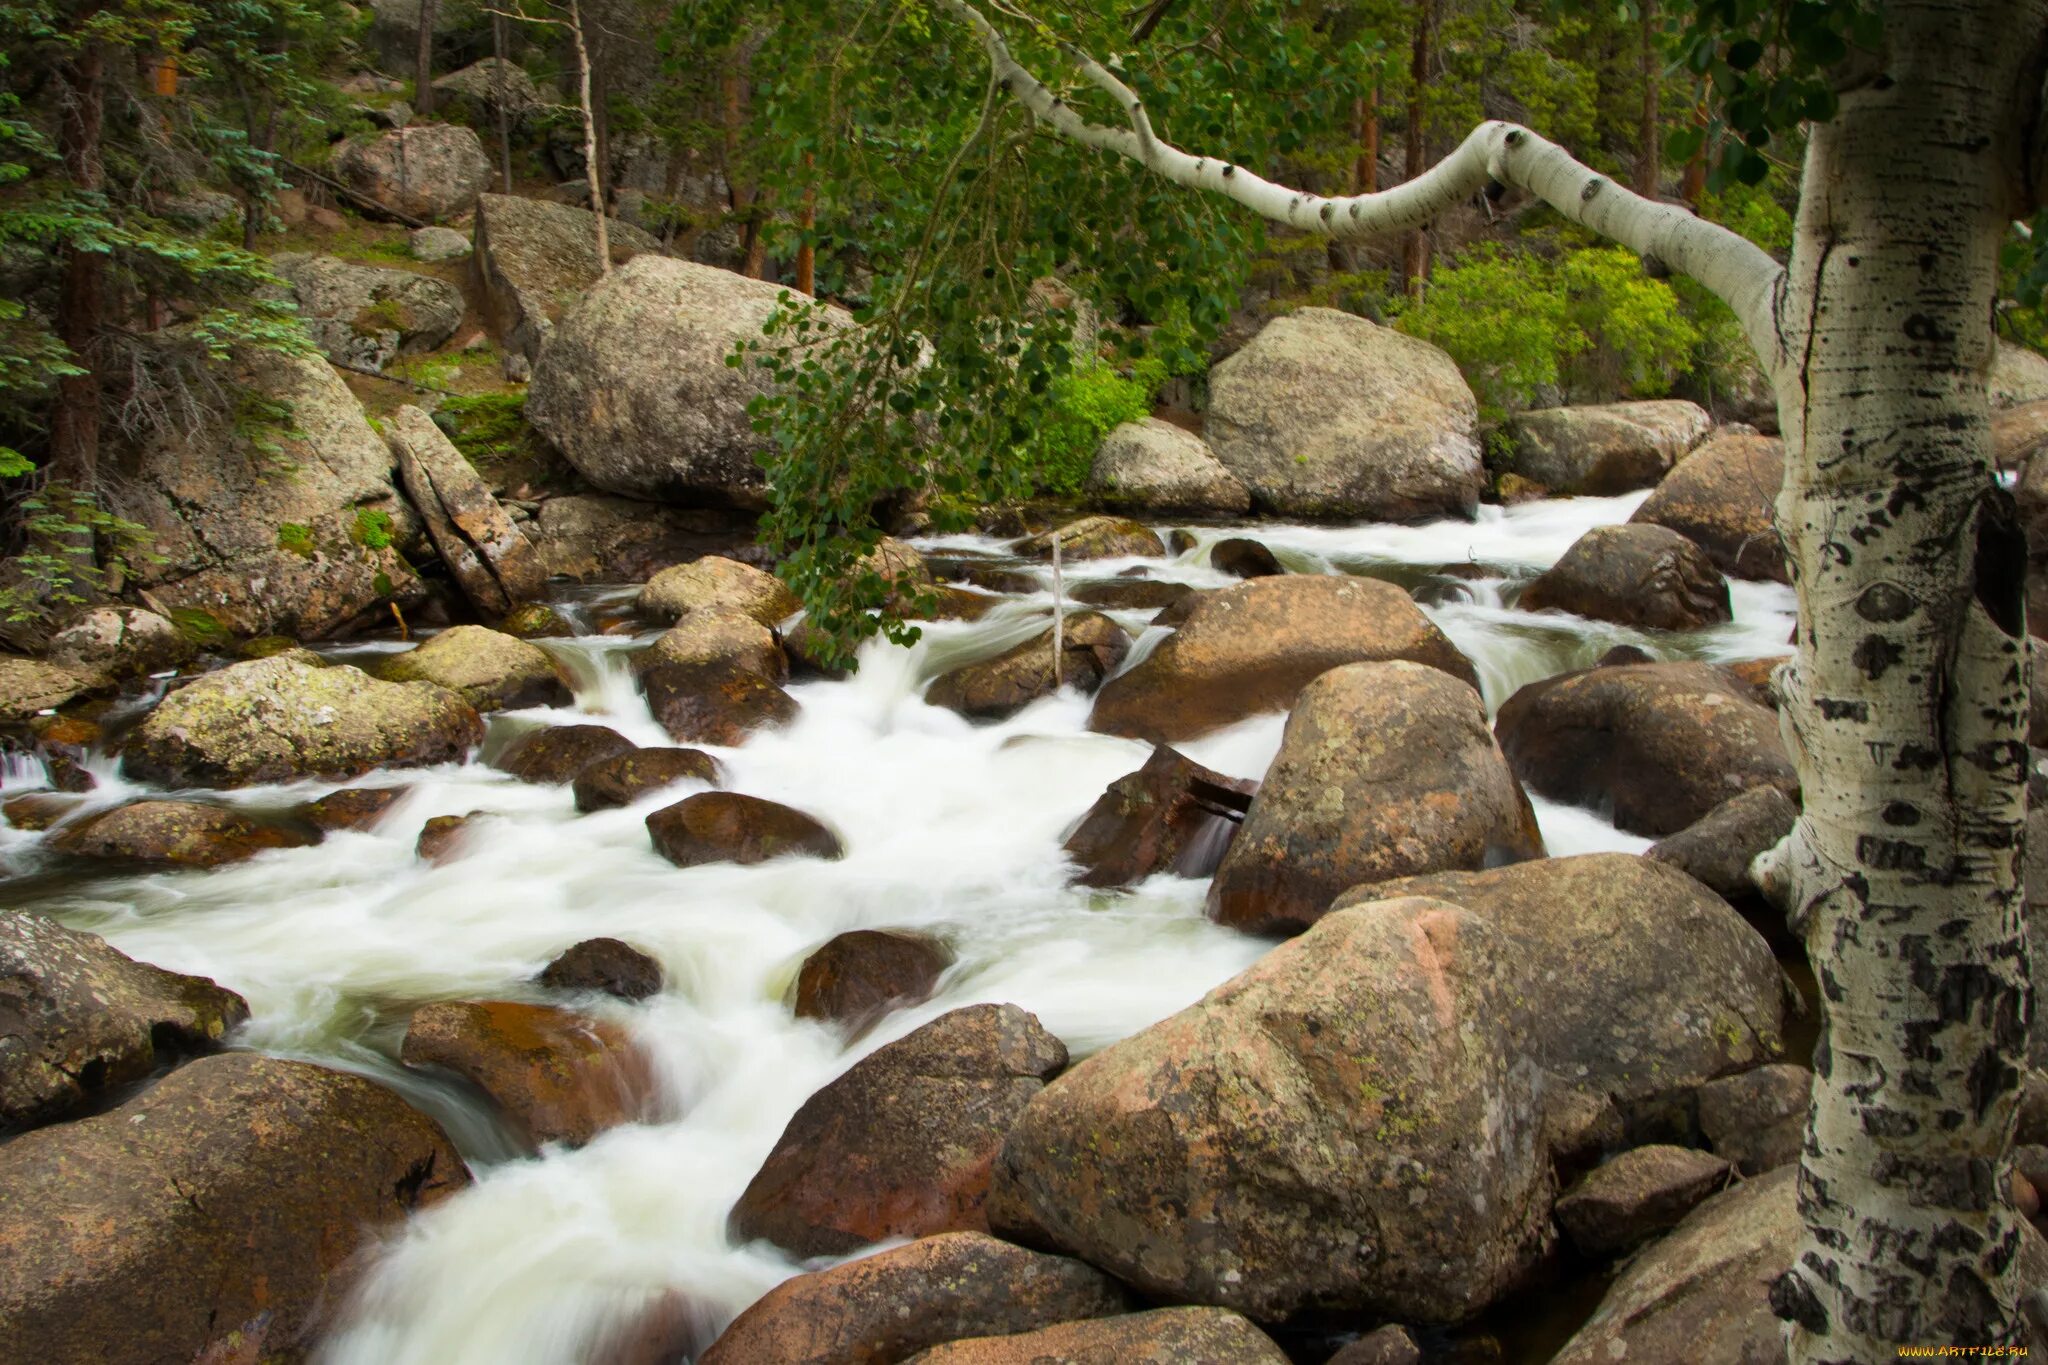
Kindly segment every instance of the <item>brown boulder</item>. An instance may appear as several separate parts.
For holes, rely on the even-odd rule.
[[[357,194],[397,216],[431,222],[456,217],[474,207],[493,170],[474,131],[463,125],[422,123],[344,142],[332,158],[335,175]]]
[[[1033,701],[1056,693],[1061,685],[1055,678],[1054,633],[1049,626],[1044,632],[990,658],[965,664],[940,676],[926,692],[926,702],[979,719],[1005,719]],[[1064,684],[1085,693],[1093,693],[1126,657],[1131,638],[1109,618],[1096,612],[1078,612],[1066,618],[1060,655]]]
[[[794,1011],[797,1017],[835,1021],[856,1034],[863,1031],[888,1011],[927,1000],[955,955],[940,941],[928,935],[905,931],[854,930],[837,935],[806,958],[797,978]]]
[[[1552,610],[1654,630],[1691,630],[1732,620],[1726,581],[1703,549],[1686,537],[1663,526],[1631,523],[1594,528],[1578,539],[1554,566],[1524,587],[1514,605],[1528,611]]]
[[[1728,799],[1691,825],[1663,839],[1645,851],[1643,856],[1678,867],[1729,901],[1752,900],[1760,893],[1749,875],[1750,864],[1790,832],[1799,815],[1799,807],[1777,787],[1761,785]]]
[[[987,1231],[984,1203],[995,1157],[1017,1116],[1067,1062],[1067,1049],[1030,1015],[1014,1006],[978,1005],[950,1012],[871,1054],[804,1102],[731,1213],[730,1232],[738,1240],[765,1239],[798,1256],[840,1255],[880,1240],[953,1231]]]
[[[1539,409],[1519,413],[1508,421],[1505,433],[1514,450],[1514,472],[1561,495],[1613,495],[1652,485],[1705,436],[1712,423],[1708,413],[1696,404],[1680,400],[1653,400],[1591,406]]]
[[[1814,1073],[1803,1066],[1777,1062],[1701,1084],[1696,1093],[1699,1127],[1716,1154],[1736,1164],[1744,1175],[1755,1175],[1798,1160],[1803,1144]]]
[[[1413,662],[1349,664],[1324,673],[1303,689],[1289,717],[1281,745],[1244,822],[1214,876],[1206,901],[1210,918],[1250,933],[1295,933],[1316,921],[1335,898],[1355,886],[1428,872],[1475,869],[1543,856],[1543,843],[1531,809],[1487,727],[1484,705],[1477,691],[1442,671]]]
[[[1191,879],[1212,876],[1244,818],[1259,784],[1214,772],[1163,745],[1157,746],[1143,767],[1114,781],[1084,816],[1062,847],[1080,870],[1074,881],[1090,887],[1128,886],[1160,871]]]
[[[294,813],[296,818],[324,832],[343,830],[365,830],[374,826],[388,810],[409,792],[407,787],[378,787],[374,788],[349,788],[337,791],[300,806]]]
[[[1254,1324],[1236,1313],[1214,1308],[1184,1307],[1067,1323],[1017,1335],[957,1340],[910,1357],[913,1365],[1194,1365],[1287,1365],[1288,1356]]]
[[[778,803],[738,793],[710,792],[699,794],[650,814],[645,820],[656,851],[681,868],[726,861],[749,866],[787,855],[836,860],[844,855],[838,836],[812,817]]]
[[[1598,667],[1556,676],[1521,688],[1500,708],[1495,725],[1501,747],[1517,777],[1531,789],[1554,800],[1610,810],[1617,827],[1657,838],[1683,830],[1735,795],[1766,784],[1796,794],[1799,781],[1782,743],[1777,714],[1751,700],[1742,686],[1711,665],[1694,661]]]
[[[660,962],[615,938],[601,937],[577,943],[550,962],[537,978],[540,984],[553,989],[598,991],[634,1002],[659,993],[665,981]]]
[[[570,783],[584,771],[597,764],[637,750],[637,745],[609,727],[593,724],[546,726],[517,737],[490,764],[524,781],[542,784]]]
[[[466,834],[484,812],[472,811],[466,814],[434,816],[425,821],[415,844],[415,855],[420,859],[438,866],[453,862],[465,852]]]
[[[1093,730],[1169,743],[1194,738],[1258,713],[1289,709],[1303,686],[1330,669],[1350,663],[1404,659],[1438,668],[1477,688],[1473,667],[1401,589],[1387,582],[1336,575],[1283,575],[1196,597],[1181,627],[1141,663],[1108,682],[1099,694],[1089,722]]]
[[[672,622],[695,610],[713,607],[739,612],[765,627],[776,625],[799,610],[801,604],[789,588],[773,575],[728,558],[709,556],[662,570],[643,587],[635,603],[638,612],[655,619]]]
[[[573,695],[550,656],[536,646],[512,636],[477,625],[458,625],[437,633],[413,649],[386,657],[376,671],[385,681],[427,681],[456,692],[480,712],[568,704]]]
[[[383,433],[394,454],[403,487],[421,516],[431,543],[465,597],[485,616],[497,618],[542,595],[548,573],[539,552],[499,503],[477,471],[424,411],[408,404],[385,419]]]
[[[896,1365],[926,1348],[965,1337],[1030,1331],[1040,1327],[1119,1314],[1128,1306],[1117,1283],[1080,1261],[1027,1250],[976,1232],[938,1234],[827,1270],[789,1279],[748,1308],[698,1360],[698,1365],[764,1365],[781,1360],[816,1365]]]
[[[1083,518],[1043,533],[1026,537],[1010,547],[1016,554],[1050,560],[1057,536],[1062,562],[1121,557],[1165,557],[1165,546],[1155,532],[1132,520],[1106,515],[1097,515]]]
[[[1161,610],[1175,605],[1192,595],[1195,590],[1185,584],[1151,579],[1124,579],[1118,578],[1082,584],[1072,589],[1070,595],[1074,601],[1111,610]]]
[[[796,715],[796,702],[779,686],[788,676],[788,662],[772,631],[744,612],[724,605],[690,609],[656,644],[635,658],[634,667],[654,716],[677,742],[738,745],[757,727],[786,723]]]
[[[208,979],[169,971],[128,958],[96,935],[72,930],[34,913],[0,911],[0,1131],[43,1124],[68,1116],[109,1090],[141,1079],[170,1057],[216,1050],[226,1033],[249,1018],[244,998]]]
[[[42,831],[52,828],[84,804],[86,798],[79,793],[63,791],[32,791],[8,799],[0,805],[0,815],[14,828],[27,831]]]
[[[1412,1335],[1402,1326],[1389,1324],[1347,1344],[1328,1360],[1324,1365],[1420,1365],[1422,1357]]]
[[[464,1165],[437,1124],[364,1077],[297,1062],[237,1052],[192,1062],[117,1110],[29,1133],[0,1146],[0,1322],[6,1323],[5,1355],[20,1361],[155,1365],[199,1359],[299,1359],[311,1351],[320,1308],[334,1304],[348,1266],[385,1229],[469,1182]]]
[[[584,813],[630,805],[648,794],[688,780],[716,785],[721,777],[718,763],[700,750],[684,748],[638,748],[592,764],[578,773],[572,785],[577,810]]]
[[[646,1061],[619,1027],[556,1007],[504,1001],[436,1003],[413,1013],[401,1049],[401,1060],[410,1067],[441,1066],[461,1076],[488,1094],[533,1146],[556,1141],[579,1147],[607,1128],[638,1119],[651,1099],[652,1084]]]
[[[259,822],[230,807],[175,800],[143,800],[70,824],[48,840],[51,848],[69,855],[162,868],[209,868],[245,860],[270,849],[304,847],[320,842],[317,833]]]
[[[1581,1253],[1590,1257],[1614,1256],[1675,1225],[1705,1199],[1727,1186],[1734,1177],[1733,1167],[1725,1160],[1692,1149],[1666,1145],[1651,1145],[1628,1150],[1593,1171],[1558,1199],[1555,1212],[1560,1226]]]
[[[1676,465],[1631,517],[1632,522],[1662,525],[1698,543],[1721,570],[1734,577],[1790,582],[1787,560],[1775,526],[1775,501],[1784,478],[1783,442],[1777,438],[1730,430],[1709,437]]]
[[[1210,549],[1210,566],[1217,571],[1242,579],[1250,579],[1280,575],[1286,572],[1270,549],[1260,542],[1247,538],[1233,537],[1217,541]]]

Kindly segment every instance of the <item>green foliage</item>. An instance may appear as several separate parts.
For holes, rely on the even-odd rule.
[[[19,499],[14,506],[22,548],[7,560],[8,578],[0,590],[0,620],[13,626],[27,623],[46,624],[63,607],[84,603],[105,590],[109,572],[124,572],[131,566],[160,560],[149,548],[152,535],[146,527],[115,515],[102,507],[94,494],[51,483]],[[101,548],[98,563],[80,553],[80,545],[96,544]]]
[[[1599,247],[1572,252],[1557,270],[1571,329],[1588,340],[1567,372],[1567,394],[1576,399],[1614,392],[1631,397],[1657,397],[1668,393],[1675,378],[1688,369],[1691,353],[1701,340],[1699,329],[1685,316],[1679,298],[1666,282],[1649,277],[1634,254],[1621,247]]]
[[[522,389],[506,392],[451,396],[443,400],[432,415],[435,422],[473,465],[486,467],[531,453],[537,438],[525,415],[526,392]]]
[[[389,512],[382,509],[366,507],[357,507],[349,538],[355,543],[373,552],[390,548],[394,542],[394,526]]]
[[[309,559],[313,557],[317,551],[312,529],[305,524],[287,522],[281,524],[278,529],[277,545],[279,549]]]
[[[1038,491],[1057,496],[1075,496],[1084,489],[1100,440],[1117,426],[1150,415],[1154,393],[1166,377],[1164,363],[1150,356],[1137,361],[1129,378],[1103,363],[1067,371],[1052,382],[1049,414],[1023,446],[1023,455]]]

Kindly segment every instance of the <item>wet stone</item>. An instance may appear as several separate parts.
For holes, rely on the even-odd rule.
[[[658,993],[664,985],[664,973],[658,960],[618,939],[604,937],[581,941],[550,962],[537,979],[550,989],[599,991],[628,1001],[638,1001]]]

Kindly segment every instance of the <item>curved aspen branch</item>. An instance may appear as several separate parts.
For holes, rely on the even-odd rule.
[[[987,52],[997,84],[1062,138],[1133,160],[1173,183],[1226,196],[1276,223],[1342,240],[1412,232],[1495,183],[1522,189],[1549,204],[1567,219],[1694,278],[1731,308],[1767,369],[1775,371],[1783,352],[1774,311],[1784,269],[1766,252],[1731,230],[1698,217],[1682,207],[1644,198],[1580,163],[1561,148],[1522,126],[1496,121],[1480,124],[1455,151],[1419,177],[1384,191],[1334,198],[1312,195],[1266,180],[1240,165],[1188,153],[1156,136],[1141,98],[1098,61],[1068,44],[1062,50],[1083,77],[1117,101],[1131,126],[1107,127],[1086,120],[1015,58],[1001,32],[967,0],[938,0],[938,6],[972,28]]]

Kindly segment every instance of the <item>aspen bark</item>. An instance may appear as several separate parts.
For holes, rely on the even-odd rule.
[[[591,63],[578,0],[570,0],[568,25],[578,63],[579,103],[583,125],[587,183],[591,209],[595,219],[595,242],[600,277],[608,275],[611,267],[606,210],[592,98]]]

